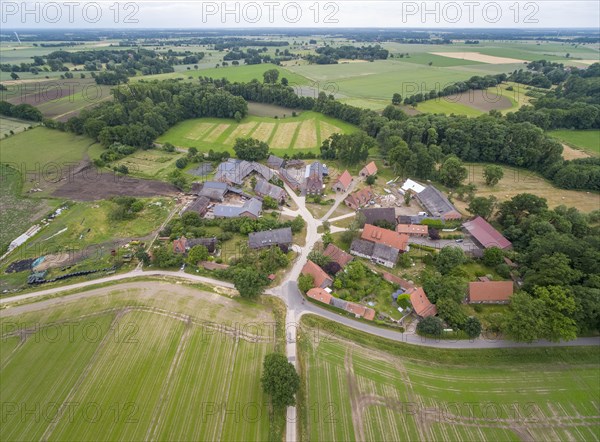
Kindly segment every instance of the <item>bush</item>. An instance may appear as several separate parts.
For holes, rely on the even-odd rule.
[[[418,334],[432,336],[441,336],[443,332],[444,327],[442,321],[438,317],[431,316],[420,321],[417,325],[416,330]]]
[[[188,159],[184,157],[182,157],[177,160],[175,164],[178,169],[183,169],[187,166],[188,162]]]

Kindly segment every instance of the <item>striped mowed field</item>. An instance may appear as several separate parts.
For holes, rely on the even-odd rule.
[[[357,129],[353,126],[340,120],[333,119],[316,112],[304,112],[295,117],[289,116],[277,119],[269,117],[249,116],[238,123],[233,120],[223,119],[206,118],[187,120],[176,125],[160,137],[156,142],[161,143],[170,142],[176,146],[185,148],[194,147],[200,151],[217,150],[227,150],[231,151],[237,138],[251,137],[268,143],[271,149],[279,153],[292,152],[299,150],[308,151],[317,151],[323,141],[335,133],[349,133]]]
[[[219,295],[202,292],[185,286],[143,281],[141,290],[130,283],[127,289],[104,287],[104,293],[91,294],[83,300],[59,306],[17,317],[1,315],[2,333],[0,367],[1,384],[0,391],[5,406],[0,433],[0,440],[92,440],[97,441],[140,440],[267,440],[271,426],[268,402],[259,385],[264,355],[274,350],[274,336],[268,324],[274,324],[268,308],[242,305],[236,301]],[[250,321],[253,325],[246,330],[243,325]]]

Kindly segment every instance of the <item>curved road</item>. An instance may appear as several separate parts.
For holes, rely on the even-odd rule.
[[[539,341],[532,344],[524,344],[498,339],[486,339],[485,337],[470,341],[462,340],[436,340],[423,338],[413,333],[403,333],[365,323],[305,301],[297,285],[298,278],[310,252],[321,236],[317,231],[318,227],[334,213],[337,207],[354,187],[354,183],[345,194],[336,196],[334,205],[321,220],[316,220],[306,207],[304,197],[299,197],[286,185],[286,190],[299,209],[293,211],[285,208],[286,215],[296,216],[300,215],[305,221],[307,225],[306,244],[299,249],[298,257],[280,285],[266,292],[283,300],[287,307],[286,320],[286,352],[289,361],[296,367],[296,330],[301,317],[306,314],[314,314],[366,333],[404,343],[431,347],[457,349],[474,349],[543,346],[577,346],[600,345],[600,337],[592,338],[579,338],[573,341],[557,343]],[[0,305],[16,302],[114,281],[119,281],[142,276],[170,276],[222,287],[234,288],[233,284],[206,277],[180,272],[156,270],[144,271],[139,267],[130,272],[65,286],[42,290],[0,299]],[[291,442],[297,440],[296,425],[286,425],[286,441]],[[296,407],[287,407],[287,423],[298,423]],[[323,331],[323,338],[335,334],[335,330]]]

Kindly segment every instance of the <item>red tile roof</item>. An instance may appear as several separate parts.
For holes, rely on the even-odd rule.
[[[346,198],[346,200],[355,205],[360,206],[364,205],[372,199],[374,195],[370,187],[366,187],[362,189],[353,193]]]
[[[497,247],[503,249],[510,248],[512,244],[499,232],[484,219],[478,216],[478,217],[470,221],[464,223],[463,226],[478,242],[486,248]]]
[[[469,282],[469,302],[507,302],[513,293],[514,286],[512,281],[499,281],[479,282]]]
[[[368,320],[373,320],[375,316],[375,311],[372,309],[359,304],[348,302],[346,306],[346,311],[351,313],[362,317]]]
[[[411,288],[414,288],[414,284],[410,281],[405,280],[390,273],[386,272],[382,272],[382,275],[385,280],[394,283],[398,285],[405,290],[407,290]]]
[[[323,288],[328,286],[332,284],[332,279],[316,264],[309,259],[304,266],[301,273],[305,275],[311,275],[313,278],[315,287]]]
[[[353,178],[352,177],[348,171],[349,170],[345,170],[342,174],[337,180],[335,184],[341,184],[344,189],[347,189],[351,183]]]
[[[429,301],[426,294],[422,288],[418,287],[410,292],[410,300],[414,310],[417,315],[423,318],[431,316],[435,316],[437,314],[437,310],[436,306]]]
[[[339,264],[343,268],[351,261],[353,260],[353,256],[334,245],[334,244],[330,243],[325,250],[323,254],[329,257],[333,261]]]
[[[332,295],[327,292],[324,289],[316,287],[311,289],[307,291],[307,296],[318,301],[322,302],[326,304],[330,304],[331,299]]]
[[[365,173],[368,175],[372,175],[376,173],[377,173],[378,169],[374,161],[372,161],[364,167],[361,171],[361,173],[367,172]]]
[[[185,254],[186,250],[187,240],[183,235],[182,237],[178,239],[173,241],[173,247],[174,253],[176,253]]]
[[[428,235],[428,225],[410,224],[398,224],[396,228],[396,232],[398,233],[412,235]]]
[[[406,251],[408,244],[408,235],[404,234],[400,234],[393,231],[368,224],[365,224],[361,237],[364,240],[389,246],[397,249],[401,251]]]

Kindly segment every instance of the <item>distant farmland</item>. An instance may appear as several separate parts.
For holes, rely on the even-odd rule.
[[[45,301],[41,305],[25,306],[18,320],[5,310],[0,316],[3,332],[1,344],[0,373],[2,380],[0,391],[3,402],[33,409],[37,406],[40,413],[4,415],[0,433],[1,440],[91,440],[98,441],[133,440],[268,440],[271,423],[267,399],[260,389],[260,375],[264,355],[274,349],[275,341],[272,331],[273,318],[268,308],[258,305],[243,305],[232,299],[180,285],[152,282],[131,283],[85,292],[77,300]],[[16,329],[40,328],[24,339]],[[240,324],[253,323],[251,331],[242,330]],[[67,323],[72,324],[72,333],[68,333]],[[50,340],[49,329],[55,333]]]
[[[547,349],[447,350],[429,349],[382,340],[335,324],[333,336],[322,330],[330,330],[325,321],[304,318],[301,360],[305,392],[302,402],[302,429],[305,440],[347,441],[352,440],[408,440],[463,441],[561,440],[584,441],[597,440],[600,429],[597,398],[600,393],[600,379],[597,366],[598,349]],[[352,339],[359,339],[361,344],[353,343]],[[311,322],[315,328],[306,327]]]
[[[323,115],[315,112],[304,112],[296,117],[276,118],[250,116],[238,123],[233,120],[209,118],[204,118],[188,120],[176,125],[158,139],[157,143],[164,143],[169,142],[177,146],[186,148],[195,147],[200,151],[217,150],[225,150],[232,151],[236,138],[251,137],[268,143],[271,149],[281,154],[299,151],[315,151],[322,143],[326,139],[334,133],[347,133],[356,129],[347,123]]]

